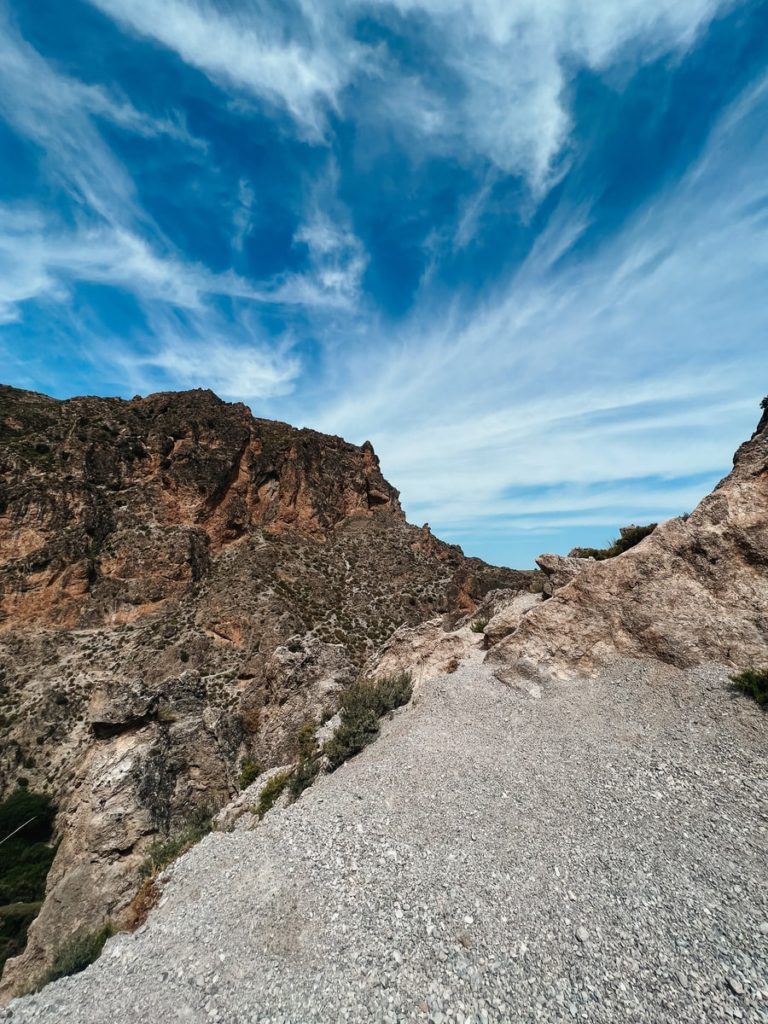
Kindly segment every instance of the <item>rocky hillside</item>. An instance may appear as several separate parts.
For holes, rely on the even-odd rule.
[[[327,717],[369,656],[395,629],[434,617],[470,613],[488,592],[499,588],[528,589],[532,575],[490,567],[405,521],[396,492],[383,478],[373,448],[254,417],[245,406],[226,404],[206,390],[130,400],[79,398],[64,402],[2,386],[0,393],[0,796],[21,784],[54,796],[59,844],[42,911],[30,930],[27,952],[6,966],[1,990],[5,996],[29,986],[65,936],[109,918],[120,923],[138,886],[138,871],[153,840],[181,827],[196,806],[214,810],[237,794],[243,764],[267,768],[294,758],[302,725]]]
[[[742,668],[768,663],[768,407],[763,403],[764,412],[755,433],[735,454],[733,471],[702,501],[690,516],[672,519],[656,527],[644,540],[618,557],[603,561],[546,556],[538,562],[554,583],[552,598],[526,616],[517,629],[494,648],[490,658],[515,673],[539,675],[587,673],[619,656],[652,659],[683,667],[709,661]]]

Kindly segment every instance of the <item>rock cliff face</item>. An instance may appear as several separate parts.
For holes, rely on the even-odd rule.
[[[258,528],[324,538],[343,520],[380,511],[402,518],[397,492],[383,479],[371,444],[358,448],[335,438],[252,417],[246,406],[225,404],[209,391],[157,395],[128,401],[81,398],[63,402],[3,387],[0,391],[0,472],[3,482],[0,510],[0,628],[15,628],[24,623],[76,626],[132,621],[206,575],[211,559]]]
[[[63,402],[0,386],[0,794],[7,794],[21,780],[56,797],[60,843],[42,912],[31,928],[25,955],[7,964],[0,992],[5,999],[33,982],[66,936],[110,918],[119,924],[138,885],[138,870],[153,840],[179,827],[195,807],[218,808],[236,793],[242,760],[258,761],[265,769],[293,759],[301,726],[333,712],[340,691],[396,628],[472,607],[493,587],[527,588],[531,574],[493,569],[405,521],[396,492],[382,476],[374,448],[252,417],[246,406],[226,404],[206,390],[123,400],[84,398]]]
[[[526,615],[518,629],[489,652],[489,658],[510,671],[563,674],[590,671],[618,656],[651,658],[682,667],[710,661],[741,668],[768,663],[768,410],[751,440],[740,447],[735,456],[733,470],[689,517],[673,519],[659,526],[637,546],[615,558],[603,561],[545,556],[538,563],[549,578],[552,597]]]

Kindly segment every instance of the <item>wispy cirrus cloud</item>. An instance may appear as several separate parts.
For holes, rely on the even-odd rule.
[[[320,138],[324,133],[327,108],[336,106],[338,95],[362,57],[362,51],[351,38],[341,39],[330,34],[336,19],[313,16],[308,6],[299,20],[290,22],[291,6],[267,5],[252,6],[236,5],[223,11],[212,3],[171,0],[158,4],[148,0],[90,0],[94,5],[129,29],[175,51],[185,61],[223,83],[247,90],[285,108],[311,138]],[[331,44],[334,40],[340,44],[335,53]]]
[[[422,308],[402,327],[394,344],[380,338],[366,349],[336,401],[313,415],[324,428],[356,438],[374,434],[386,468],[406,495],[410,509],[444,530],[462,532],[462,524],[506,521],[510,530],[552,520],[570,508],[576,524],[591,507],[611,522],[652,509],[685,511],[703,491],[673,482],[695,475],[717,478],[728,455],[756,421],[757,400],[768,376],[768,314],[760,297],[768,271],[768,185],[760,169],[768,157],[768,146],[757,128],[768,114],[768,79],[761,80],[724,112],[701,156],[681,181],[637,211],[621,232],[579,259],[565,259],[590,221],[584,211],[563,208],[520,267],[479,301],[456,299],[448,309]],[[510,491],[524,482],[526,493],[510,498]],[[680,437],[696,437],[691,447],[679,443]],[[356,398],[365,389],[364,407]]]
[[[11,0],[0,0],[0,118],[29,151],[35,185],[0,204],[0,343],[12,378],[26,386],[57,380],[56,389],[142,391],[209,385],[226,398],[254,401],[258,412],[374,442],[408,509],[477,553],[513,562],[532,553],[519,538],[571,533],[641,518],[655,518],[688,508],[726,466],[731,449],[750,427],[765,365],[766,190],[766,84],[741,73],[758,44],[734,45],[750,24],[744,0],[606,0],[598,5],[579,0],[328,0],[248,0],[88,0],[84,45],[58,48]],[[63,353],[78,369],[62,376]]]
[[[161,309],[152,312],[147,330],[130,342],[115,337],[107,350],[94,339],[90,339],[92,360],[111,374],[117,369],[132,391],[143,393],[152,391],[185,388],[209,388],[225,399],[259,401],[276,398],[290,392],[301,371],[301,361],[295,349],[295,339],[285,336],[277,342],[266,338],[256,319],[249,315],[219,331],[212,330],[210,319],[194,311],[176,311]]]
[[[18,322],[27,301],[65,302],[73,284],[81,282],[109,285],[129,291],[141,301],[201,310],[210,298],[223,296],[250,303],[335,309],[347,307],[356,291],[365,258],[350,229],[326,226],[324,240],[317,210],[296,240],[308,244],[313,257],[307,273],[278,273],[256,284],[230,270],[215,273],[177,250],[142,207],[131,174],[114,154],[99,130],[99,120],[106,120],[131,133],[146,137],[164,136],[195,151],[205,151],[207,143],[189,134],[183,117],[171,110],[161,120],[142,113],[123,97],[111,95],[106,89],[80,82],[59,72],[19,35],[6,11],[0,6],[0,43],[4,52],[0,68],[0,116],[43,152],[50,181],[64,190],[73,202],[73,215],[65,218],[28,201],[0,205],[0,323]],[[255,201],[252,192],[241,193],[240,215]],[[211,309],[211,331],[225,329]],[[233,240],[235,248],[248,226],[243,223]]]
[[[89,0],[96,7],[129,30],[170,49],[223,86],[249,93],[288,112],[299,130],[315,140],[327,135],[329,112],[356,119],[361,88],[366,98],[362,116],[382,122],[390,132],[420,136],[421,145],[481,155],[505,172],[523,174],[537,192],[557,177],[556,160],[566,144],[571,124],[567,92],[570,77],[578,66],[601,70],[626,49],[632,63],[653,60],[664,52],[684,51],[710,19],[737,0],[681,0],[672,6],[663,0],[605,0],[598,4],[575,0],[523,0],[514,4],[488,0],[393,0],[389,3],[336,0],[320,5],[304,0],[295,4],[219,5],[201,0],[170,0],[160,6],[148,0]],[[402,60],[402,40],[414,36],[429,54],[429,73]],[[358,32],[361,23],[379,17],[385,30],[366,43]]]

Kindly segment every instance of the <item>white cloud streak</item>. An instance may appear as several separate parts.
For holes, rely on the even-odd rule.
[[[583,211],[562,212],[550,236],[545,235],[516,274],[474,308],[457,299],[451,309],[419,308],[394,343],[374,338],[334,402],[312,414],[316,426],[360,440],[372,435],[387,473],[397,482],[409,506],[443,530],[508,516],[509,522],[535,508],[543,516],[571,508],[577,523],[585,506],[573,496],[593,480],[604,483],[599,502],[592,493],[587,501],[626,514],[630,506],[665,509],[696,496],[687,484],[670,504],[675,479],[724,471],[734,448],[752,428],[768,374],[768,314],[762,297],[768,273],[768,185],[762,170],[768,157],[768,142],[754,131],[768,113],[768,82],[758,84],[723,117],[700,160],[678,185],[643,209],[616,237],[575,261],[560,259],[589,223]],[[543,492],[509,497],[520,484]]]
[[[753,89],[723,120],[698,164],[677,187],[638,214],[613,241],[569,264],[568,254],[589,228],[590,209],[560,209],[520,270],[474,306],[458,294],[447,308],[434,306],[425,287],[413,314],[394,338],[367,318],[363,280],[368,258],[335,196],[333,172],[310,194],[293,245],[306,248],[308,270],[254,283],[231,272],[216,274],[179,254],[140,207],[133,182],[98,130],[104,119],[142,136],[160,135],[202,151],[173,110],[153,120],[120,96],[61,75],[18,36],[0,10],[0,114],[46,154],[49,178],[69,193],[75,214],[68,224],[29,206],[0,207],[0,322],[13,323],[32,300],[63,304],[77,281],[105,283],[129,291],[141,304],[149,326],[135,347],[94,343],[93,359],[139,389],[210,385],[224,397],[272,400],[289,395],[303,371],[291,341],[267,339],[253,312],[266,303],[308,310],[316,336],[351,362],[332,367],[333,391],[311,382],[320,399],[283,404],[297,420],[360,440],[372,435],[389,476],[401,488],[408,504],[438,527],[495,531],[633,518],[694,504],[696,486],[686,480],[718,470],[750,420],[765,366],[766,186],[767,143],[744,130],[768,113],[765,82]],[[567,162],[571,117],[567,87],[576,66],[604,72],[685,51],[728,0],[517,0],[327,0],[297,0],[298,19],[266,2],[216,4],[211,0],[89,0],[124,29],[169,50],[241,99],[244,94],[285,112],[303,140],[331,145],[331,113],[397,142],[419,158],[438,152],[463,162],[486,161],[486,182],[507,173],[525,177],[534,199],[545,193]],[[433,45],[452,89],[400,64],[384,43],[364,44],[352,35],[354,20],[365,14],[382,18],[396,33],[406,23]],[[233,217],[233,250],[240,252],[258,227],[259,191],[244,180]],[[449,244],[467,246],[482,217],[488,185],[466,207]],[[234,323],[224,321],[215,308],[222,295],[238,307]],[[694,439],[688,451],[678,444],[681,432]]]
[[[330,45],[329,22],[322,22],[323,37],[317,38],[312,31],[314,19],[305,19],[302,27],[309,37],[302,40],[287,38],[276,8],[249,5],[222,13],[211,3],[166,0],[159,4],[153,0],[92,0],[94,5],[126,27],[175,51],[184,61],[223,83],[246,89],[287,110],[310,138],[321,138],[325,130],[325,109],[336,105],[338,94],[362,54],[352,40],[344,40],[344,47],[335,53]]]
[[[321,5],[305,0],[298,4],[299,17],[279,16],[281,8],[267,3],[220,6],[203,0],[89,0],[95,6],[127,29],[167,48],[223,86],[251,94],[286,111],[304,136],[318,141],[328,134],[327,113],[332,110],[354,119],[358,111],[345,92],[351,84],[373,83],[372,104],[365,104],[365,120],[377,117],[397,133],[408,132],[439,148],[480,155],[504,171],[524,175],[536,193],[545,190],[557,175],[556,160],[566,144],[571,121],[566,96],[570,67],[579,66],[602,70],[628,49],[634,61],[651,60],[668,51],[684,51],[715,14],[736,0],[609,0],[515,0],[329,0]],[[409,19],[426,19],[426,36],[441,56],[444,72],[460,83],[450,95],[410,69],[403,70],[382,44],[364,46],[355,35],[356,21],[366,15],[391,23],[393,10]]]

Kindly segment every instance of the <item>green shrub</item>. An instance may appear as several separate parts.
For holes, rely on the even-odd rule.
[[[97,959],[101,953],[105,943],[114,933],[112,925],[108,923],[101,928],[95,931],[74,936],[60,947],[51,966],[41,979],[38,987],[42,987],[52,981],[81,972]]]
[[[258,804],[254,810],[259,818],[263,818],[266,813],[272,808],[290,781],[292,772],[288,771],[284,771],[276,774],[266,783],[260,794]]]
[[[768,668],[762,669],[749,669],[731,678],[735,688],[752,698],[764,709],[768,711]]]
[[[378,704],[380,716],[388,713],[410,701],[413,692],[412,679],[410,672],[403,671],[385,676],[379,680],[375,687],[375,691],[378,698]]]
[[[313,722],[308,722],[300,730],[297,738],[299,753],[299,763],[290,778],[289,788],[292,799],[296,800],[314,781],[320,770],[320,751],[316,738],[317,725]]]
[[[352,685],[343,695],[340,710],[340,724],[334,735],[323,747],[331,772],[359,752],[373,740],[379,731],[379,719],[396,708],[407,703],[412,695],[412,682],[410,673],[402,672],[383,677],[380,681],[361,680]]]
[[[241,790],[245,789],[255,781],[262,773],[262,768],[259,762],[253,759],[248,758],[241,761],[241,769],[239,777],[239,786]]]
[[[318,755],[318,747],[316,739],[316,726],[314,722],[307,722],[299,731],[297,738],[300,760],[308,760]]]
[[[570,557],[593,558],[600,561],[615,557],[634,547],[655,530],[657,524],[653,523],[645,526],[630,526],[621,529],[619,538],[614,539],[606,548],[601,549],[586,547],[578,547],[571,550]]]
[[[0,905],[21,902],[34,902],[44,895],[47,876],[55,854],[55,847],[43,842],[31,844],[20,841],[10,840],[0,846]]]
[[[30,903],[20,902],[0,907],[0,973],[6,960],[19,955],[25,947],[28,928],[37,915],[42,905],[40,901]]]
[[[470,624],[471,631],[478,633],[482,633],[490,620],[487,617],[481,616],[472,621]]]
[[[313,758],[303,759],[291,775],[290,779],[289,788],[292,799],[295,800],[313,783],[320,771],[320,760],[318,756]]]
[[[150,849],[147,859],[139,870],[140,876],[145,878],[153,876],[186,852],[212,830],[212,817],[210,808],[203,806],[194,810],[180,831],[154,843]]]
[[[13,833],[15,839],[23,839],[28,842],[35,842],[48,839],[51,835],[53,820],[55,813],[50,796],[32,792],[23,787],[16,790],[4,801],[0,805],[0,843]]]

